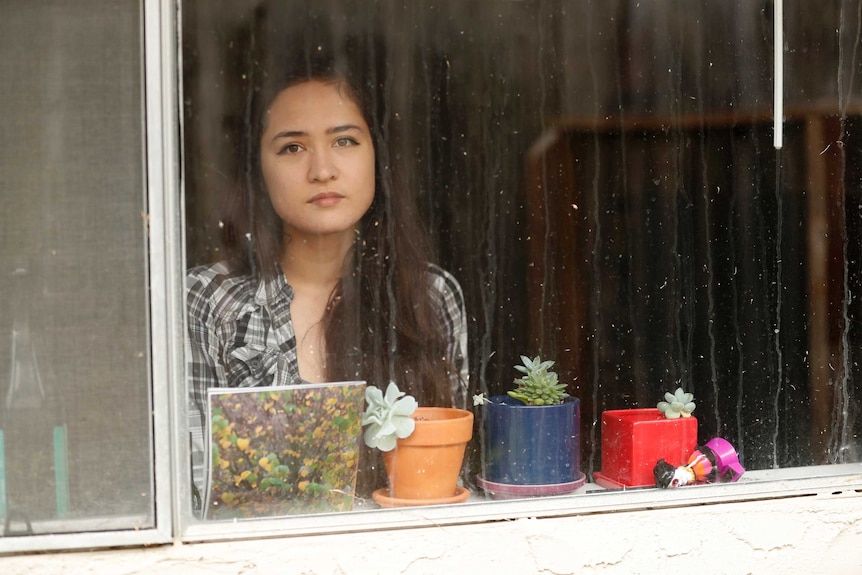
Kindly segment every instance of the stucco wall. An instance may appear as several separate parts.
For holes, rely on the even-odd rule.
[[[73,573],[77,575],[158,574],[206,575],[293,573],[310,575],[368,573],[397,574],[509,573],[529,574],[693,572],[703,574],[794,573],[862,574],[862,493],[854,489],[834,493],[743,503],[727,503],[683,508],[611,513],[544,519],[522,519],[470,525],[421,528],[382,532],[175,545],[152,548],[7,557],[0,559],[0,574]]]

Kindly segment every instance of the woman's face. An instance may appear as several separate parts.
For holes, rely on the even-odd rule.
[[[260,143],[261,168],[266,189],[276,212],[284,223],[285,230],[292,238],[350,233],[371,205],[375,190],[375,153],[369,129],[356,103],[341,93],[337,85],[315,80],[289,87],[278,94],[271,105]]]

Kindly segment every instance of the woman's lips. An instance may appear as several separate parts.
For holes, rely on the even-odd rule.
[[[333,192],[326,192],[317,194],[310,199],[307,203],[313,204],[319,207],[330,207],[335,205],[345,198],[343,195]]]

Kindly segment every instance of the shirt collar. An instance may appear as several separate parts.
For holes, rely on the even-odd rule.
[[[293,289],[287,282],[279,267],[278,273],[269,278],[262,278],[259,283],[255,295],[255,303],[260,306],[268,308],[270,311],[274,325],[281,324],[289,319],[289,307],[294,295]]]

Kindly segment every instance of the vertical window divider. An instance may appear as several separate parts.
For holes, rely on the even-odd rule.
[[[174,0],[146,0],[143,4],[144,40],[144,94],[146,137],[147,224],[148,228],[151,344],[152,423],[153,427],[155,526],[159,541],[168,542],[178,531],[176,510],[183,495],[176,488],[177,465],[182,423],[181,418],[174,413],[181,405],[176,400],[184,381],[183,355],[182,240],[179,182],[177,77],[176,10]]]
[[[783,147],[783,84],[784,80],[783,73],[783,0],[774,0],[773,15],[773,50],[774,56],[773,89],[773,125],[774,135],[773,144],[776,151]]]

